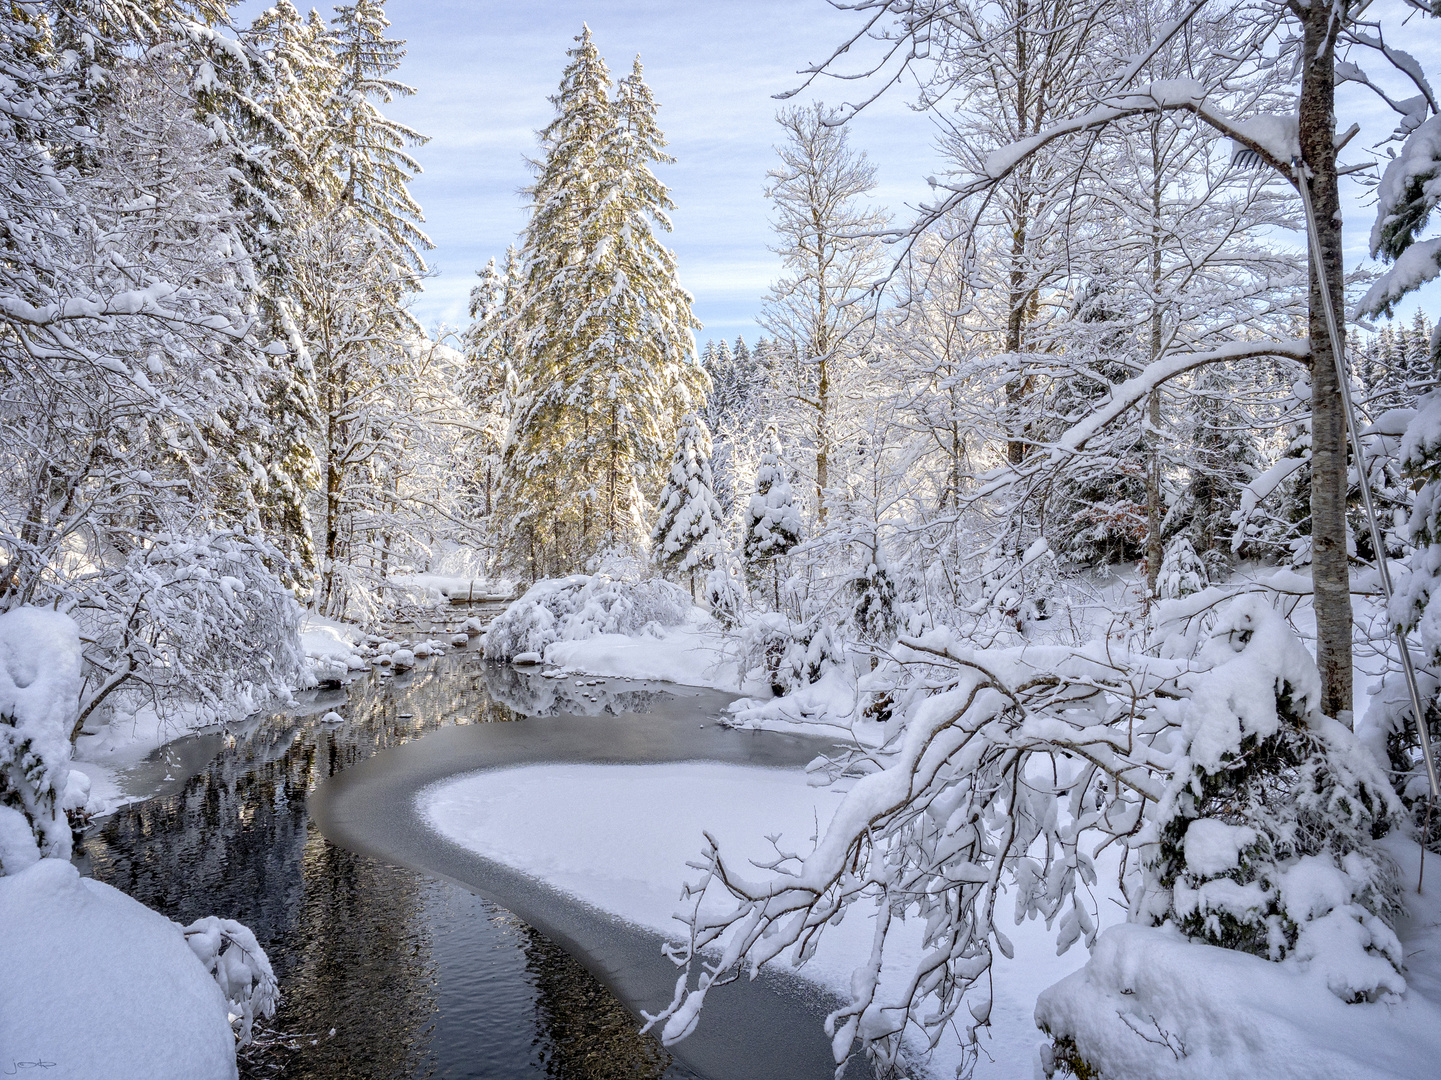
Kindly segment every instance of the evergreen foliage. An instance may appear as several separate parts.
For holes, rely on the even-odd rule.
[[[750,497],[745,514],[742,551],[747,575],[753,584],[760,581],[769,568],[773,578],[773,601],[779,608],[779,569],[776,562],[800,542],[802,525],[781,457],[780,443],[772,430],[769,434],[769,445],[757,468],[754,493]]]
[[[501,502],[507,560],[532,576],[575,570],[605,549],[638,547],[678,420],[702,403],[706,377],[695,358],[690,298],[676,281],[675,258],[656,235],[669,230],[669,194],[650,166],[669,161],[655,118],[656,107],[638,64],[610,96],[610,75],[586,28],[578,39],[553,100],[557,115],[540,135],[544,153],[529,193],[532,215],[522,237],[521,257],[527,271],[520,320],[526,346],[520,362],[517,412],[503,463]]]
[[[1194,682],[1190,718],[1182,732],[1187,742],[1150,827],[1155,846],[1147,861],[1148,893],[1141,905],[1151,921],[1172,920],[1188,937],[1278,960],[1297,948],[1321,947],[1314,938],[1319,921],[1350,925],[1379,962],[1368,986],[1347,987],[1344,996],[1367,1000],[1400,986],[1401,951],[1390,926],[1398,905],[1395,865],[1373,842],[1397,807],[1386,778],[1348,730],[1314,710],[1320,689],[1312,659],[1277,614],[1259,600],[1237,600],[1209,646],[1217,666]]]
[[[714,496],[710,457],[710,435],[700,414],[691,412],[681,422],[677,445],[668,476],[659,498],[659,516],[650,537],[656,560],[666,570],[690,575],[692,596],[696,570],[714,566],[718,555],[725,549],[721,509]]]

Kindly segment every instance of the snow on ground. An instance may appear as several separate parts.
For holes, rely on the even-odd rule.
[[[0,1074],[17,1073],[55,1080],[148,1080],[161,1077],[189,1080],[227,1080],[236,1076],[235,1047],[225,996],[189,946],[180,926],[106,884],[82,877],[68,861],[51,858],[0,879],[0,1037]]]
[[[441,782],[418,795],[418,807],[433,827],[454,842],[539,879],[591,905],[658,932],[679,938],[683,927],[671,916],[681,909],[680,887],[695,874],[685,864],[701,852],[703,830],[709,830],[726,851],[761,859],[771,850],[764,836],[780,832],[782,846],[804,850],[829,819],[840,795],[832,789],[811,787],[799,771],[691,762],[653,765],[538,765],[477,773]],[[1017,950],[1015,961],[997,960],[992,1031],[974,1075],[983,1080],[1031,1080],[1042,1037],[1031,1018],[1038,993],[1085,962],[1081,948],[1056,958],[1053,940],[1042,925],[1033,921],[1010,933]],[[848,992],[851,970],[869,953],[873,923],[857,908],[840,926],[829,928],[816,955],[799,973],[839,994]],[[950,1077],[961,1060],[957,1044],[940,1048],[929,1070],[935,1077]],[[913,961],[920,941],[918,925],[907,959]],[[1112,904],[1117,921],[1123,913]]]
[[[557,641],[548,646],[543,655],[544,663],[557,669],[557,673],[594,675],[660,681],[734,691],[740,690],[740,676],[734,650],[729,648],[727,636],[719,630],[688,625],[668,629],[657,634],[635,637],[618,634],[603,634],[583,640]]]
[[[1419,846],[1393,838],[1386,842],[1402,869],[1408,915],[1397,921],[1407,960],[1406,991],[1373,1002],[1345,1003],[1328,986],[1327,957],[1297,955],[1278,964],[1253,955],[1187,941],[1172,929],[1120,924],[1103,932],[1086,967],[1041,994],[1036,1010],[1039,1021],[1076,1034],[1078,1042],[1090,1048],[1088,1061],[1105,1075],[1143,1076],[1157,1080],[1209,1080],[1214,1077],[1265,1077],[1269,1080],[1415,1080],[1435,1076],[1441,1053],[1441,889],[1435,877],[1422,895],[1416,893]]]
[[[388,582],[423,597],[435,599],[448,600],[452,597],[463,597],[469,600],[483,601],[488,600],[502,601],[511,599],[515,594],[515,585],[509,581],[496,581],[481,577],[435,573],[390,575]]]

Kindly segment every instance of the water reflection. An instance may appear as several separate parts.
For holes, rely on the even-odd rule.
[[[631,1014],[576,961],[513,915],[460,888],[335,847],[310,823],[305,800],[321,780],[387,747],[405,743],[443,725],[510,722],[521,712],[620,711],[644,707],[658,696],[655,692],[572,685],[485,663],[473,651],[452,654],[399,677],[368,675],[340,695],[314,696],[297,708],[156,756],[151,773],[163,794],[121,809],[88,833],[76,853],[83,870],[183,923],[211,913],[234,917],[253,927],[281,980],[283,1002],[274,1024],[282,1031],[316,1033],[317,1044],[249,1068],[248,1074],[310,1080],[548,1076],[573,1080],[687,1076],[650,1036],[639,1036]],[[334,708],[345,722],[325,725],[318,717]],[[220,753],[202,766],[206,745]]]
[[[484,672],[485,686],[491,698],[517,713],[529,716],[581,715],[588,716],[611,715],[647,711],[666,694],[657,691],[635,688],[624,681],[586,678],[555,678],[546,676],[537,668],[518,668],[504,664],[488,664]]]

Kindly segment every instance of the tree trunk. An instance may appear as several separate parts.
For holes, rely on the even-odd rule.
[[[828,486],[829,434],[828,418],[830,391],[829,359],[823,354],[819,361],[817,399],[816,446],[816,500],[818,520],[823,526],[826,520],[825,492]]]
[[[1317,635],[1317,659],[1322,685],[1321,710],[1350,726],[1352,719],[1352,619],[1346,539],[1347,454],[1344,411],[1313,252],[1311,259],[1308,327],[1311,347],[1312,427],[1312,566]],[[1307,181],[1316,216],[1322,265],[1338,319],[1344,311],[1342,234],[1335,147],[1333,14],[1328,4],[1300,9],[1304,32],[1302,54],[1304,62],[1299,120],[1300,150],[1311,175]]]
[[[1024,259],[1026,244],[1026,220],[1024,207],[1017,207],[1018,220],[1013,231],[1008,290],[1008,306],[1005,350],[1019,367],[1005,385],[1008,435],[1007,458],[1011,465],[1021,465],[1028,451],[1024,435],[1027,425],[1018,418],[1030,391],[1030,379],[1019,366],[1025,313],[1028,297],[1025,285]]]
[[[327,614],[335,614],[332,610],[336,561],[338,556],[339,536],[339,518],[342,484],[342,471],[337,455],[337,448],[340,438],[339,406],[335,399],[335,391],[333,387],[328,392],[328,408],[326,436],[326,524],[322,592],[322,610]]]
[[[1161,395],[1158,387],[1149,394],[1146,438],[1150,451],[1146,490],[1147,518],[1146,557],[1147,575],[1146,604],[1148,608],[1155,596],[1163,555],[1162,535],[1161,432]],[[1162,187],[1159,130],[1160,118],[1152,120],[1150,132],[1152,152],[1151,301],[1149,361],[1153,364],[1160,358],[1163,338],[1162,312],[1160,294],[1162,264],[1160,219]]]

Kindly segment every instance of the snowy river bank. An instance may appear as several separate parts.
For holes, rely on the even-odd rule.
[[[774,1075],[763,1062],[787,1062],[785,1076],[830,1075],[818,1020],[828,1003],[808,983],[777,977],[729,995],[734,1017],[715,1012],[709,1035],[669,1053],[637,1030],[634,1008],[662,1004],[675,972],[659,952],[660,938],[442,841],[413,814],[414,790],[441,774],[472,770],[505,745],[510,761],[643,760],[655,755],[799,767],[816,752],[796,739],[725,731],[696,718],[722,709],[724,694],[613,681],[547,679],[483,662],[473,650],[432,661],[401,677],[363,676],[344,691],[311,695],[300,708],[218,734],[193,736],[162,748],[123,779],[150,794],[96,823],[76,852],[82,870],[180,921],[219,909],[251,925],[272,958],[284,994],[275,1029],[310,1036],[249,1073],[295,1077],[709,1077]],[[366,819],[356,803],[382,811],[388,790],[408,811]],[[592,712],[563,719],[521,715]],[[334,709],[344,722],[322,721]]]

